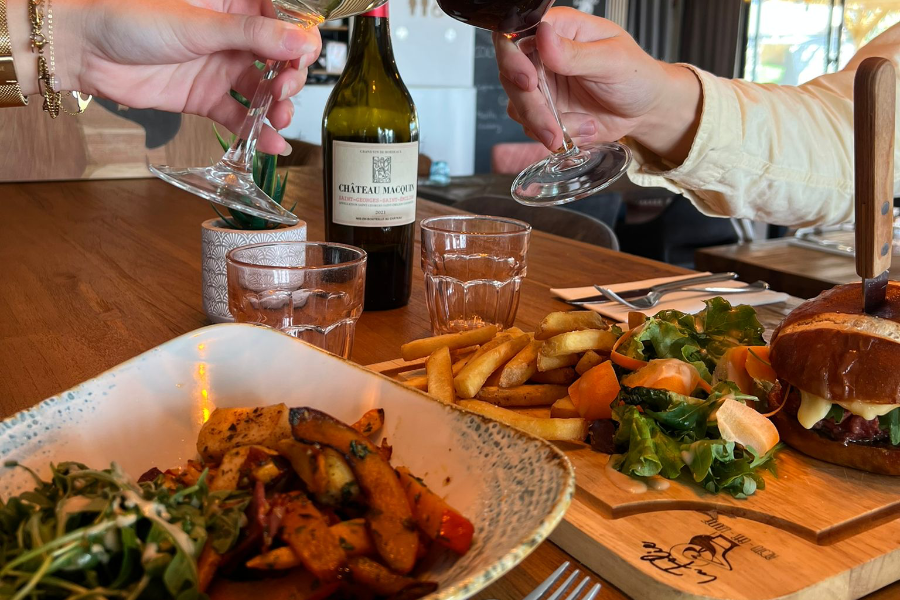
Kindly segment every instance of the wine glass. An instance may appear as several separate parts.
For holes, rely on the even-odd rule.
[[[534,36],[538,25],[554,0],[437,0],[441,9],[452,18],[471,25],[500,33],[516,43],[518,47],[530,57],[536,68],[539,86],[551,111],[563,133],[563,146],[544,159],[528,167],[517,176],[511,187],[512,197],[521,204],[539,206],[563,204],[589,196],[610,185],[625,173],[632,158],[631,150],[619,143],[596,143],[580,146],[575,145],[562,123],[547,85],[545,71],[537,50]]]
[[[164,165],[149,165],[151,172],[173,185],[202,197],[214,203],[275,222],[291,225],[300,222],[297,217],[274,201],[257,186],[253,179],[252,161],[258,138],[273,97],[271,86],[273,80],[287,64],[287,61],[267,60],[261,80],[244,121],[231,146],[220,161],[210,167],[177,168]],[[305,28],[316,26],[325,21],[361,14],[384,4],[386,0],[272,0],[278,18]]]

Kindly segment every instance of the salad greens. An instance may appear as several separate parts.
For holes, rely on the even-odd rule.
[[[713,387],[707,398],[697,398],[663,390],[638,387],[622,389],[613,408],[612,416],[618,425],[613,442],[622,453],[613,457],[613,468],[630,475],[644,477],[659,475],[671,479],[679,477],[686,466],[695,481],[711,492],[725,491],[737,498],[746,498],[765,486],[760,469],[774,469],[773,457],[780,444],[761,457],[751,449],[738,446],[721,438],[715,425],[714,412],[727,397],[742,402],[756,397],[742,394],[732,382],[722,382]]]
[[[120,598],[128,600],[159,598],[190,600],[207,598],[198,589],[197,557],[207,543],[220,554],[235,545],[250,497],[249,492],[210,492],[206,482],[209,471],[204,471],[193,485],[171,484],[161,472],[153,481],[134,483],[115,463],[107,470],[93,470],[72,461],[52,466],[52,480],[44,481],[29,470],[37,482],[36,488],[0,503],[0,597],[15,600],[38,598],[57,599]],[[7,468],[19,466],[15,463],[6,463]]]
[[[733,306],[721,296],[704,301],[707,307],[695,315],[685,313],[675,310],[664,310],[649,318],[638,333],[622,344],[618,352],[642,361],[660,358],[674,358],[693,364],[705,381],[710,382],[717,363],[729,348],[739,345],[757,346],[765,344],[762,335],[764,328],[759,322],[754,309],[746,305]]]

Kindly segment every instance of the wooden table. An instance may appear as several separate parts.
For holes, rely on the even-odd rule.
[[[4,210],[0,234],[0,263],[3,267],[0,302],[0,419],[30,406],[176,336],[208,324],[201,307],[200,276],[200,222],[215,215],[207,204],[159,181],[150,179],[0,185],[0,201]],[[551,287],[610,283],[680,273],[681,269],[534,231],[529,256],[529,274],[523,286],[517,325],[533,330],[548,311],[568,307],[548,294]],[[397,357],[402,342],[430,334],[422,277],[416,275],[410,306],[392,311],[364,313],[357,328],[353,359],[365,365]],[[475,598],[520,599],[565,560],[573,560],[553,543],[545,542],[520,566]],[[291,172],[288,196],[298,202],[296,213],[308,222],[310,239],[323,239],[321,172],[307,168]],[[421,200],[418,218],[449,212],[446,207]],[[621,599],[623,594],[606,583],[599,598]],[[892,586],[870,598],[887,598],[900,592],[900,586]]]
[[[706,270],[714,272],[736,271],[744,281],[765,280],[775,289],[803,298],[810,298],[835,285],[859,281],[853,257],[839,255],[815,249],[793,245],[792,238],[779,239],[707,248],[696,251],[695,264],[698,270]],[[851,232],[840,238],[838,234],[832,234],[828,237],[852,244],[853,240]],[[891,273],[900,272],[900,256],[894,255],[892,262]]]

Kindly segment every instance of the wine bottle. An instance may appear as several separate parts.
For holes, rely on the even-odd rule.
[[[325,220],[327,241],[344,243],[360,247],[368,253],[365,298],[365,310],[383,310],[407,305],[411,288],[418,163],[418,119],[413,101],[397,70],[392,51],[388,20],[388,9],[386,4],[355,18],[347,64],[326,105],[323,122]]]

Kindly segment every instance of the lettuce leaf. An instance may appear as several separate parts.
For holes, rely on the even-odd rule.
[[[705,301],[706,309],[694,315],[674,310],[661,311],[647,321],[639,333],[623,344],[619,351],[633,358],[646,361],[655,358],[676,358],[692,364],[706,381],[711,381],[711,374],[722,355],[730,348],[737,345],[765,345],[762,335],[764,329],[759,322],[753,307],[744,305],[732,306],[725,298],[717,297]]]
[[[738,498],[746,498],[765,486],[759,470],[773,467],[773,458],[778,446],[762,457],[752,451],[719,438],[715,425],[709,418],[725,396],[741,401],[752,396],[742,395],[732,382],[722,382],[715,387],[707,399],[701,399],[650,388],[623,388],[614,406],[612,415],[618,426],[614,439],[617,448],[622,454],[615,457],[613,467],[629,475],[643,477],[658,475],[671,479],[679,477],[685,467],[697,483],[712,493],[724,491]]]
[[[892,445],[900,445],[900,408],[893,410],[885,415],[879,417],[879,427],[883,430],[889,432]]]

